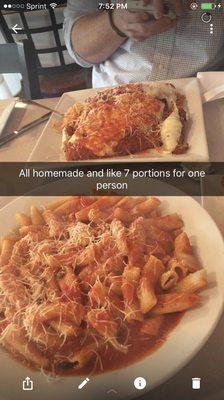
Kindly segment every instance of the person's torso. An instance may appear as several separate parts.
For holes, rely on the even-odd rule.
[[[217,11],[213,13],[211,23],[203,23],[201,17],[203,13],[199,8],[197,11],[189,11],[181,18],[175,28],[164,33],[152,36],[143,41],[139,41],[131,39],[126,40],[122,46],[106,61],[94,67],[93,76],[93,86],[96,87],[141,81],[170,79],[193,76],[199,71],[216,69],[217,68],[224,68],[224,17],[222,13]],[[210,33],[211,24],[213,24],[213,34]]]

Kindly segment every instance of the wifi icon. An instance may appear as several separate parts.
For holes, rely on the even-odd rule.
[[[55,3],[50,3],[50,7],[54,9],[55,8],[57,7],[57,4]]]

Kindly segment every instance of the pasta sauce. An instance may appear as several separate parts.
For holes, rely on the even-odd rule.
[[[139,335],[141,324],[137,322],[133,323],[130,330],[128,344],[130,346],[127,354],[123,354],[117,351],[111,346],[106,346],[99,352],[98,357],[90,359],[90,362],[80,369],[73,368],[68,365],[63,368],[56,368],[56,374],[65,376],[74,375],[83,375],[88,376],[92,374],[98,374],[126,367],[150,355],[151,354],[164,344],[172,330],[176,327],[183,317],[184,313],[177,313],[165,317],[159,333],[155,336],[143,335]]]
[[[54,371],[43,371],[47,374],[49,373],[54,375],[63,376],[88,376],[107,372],[118,369],[124,368],[149,356],[164,344],[172,330],[176,327],[181,320],[185,312],[172,314],[165,316],[159,332],[157,336],[140,335],[141,323],[137,322],[133,323],[130,329],[128,342],[129,350],[127,354],[123,354],[114,349],[112,346],[105,346],[82,368],[78,368],[71,363],[63,363],[57,367],[56,367]],[[15,359],[25,365],[34,370],[34,366],[26,361],[25,359],[17,354],[11,354]],[[64,350],[69,353],[69,346],[64,346]]]

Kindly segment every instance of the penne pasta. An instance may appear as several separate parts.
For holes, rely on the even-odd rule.
[[[186,233],[184,232],[177,236],[174,242],[175,252],[175,256],[179,262],[181,262],[190,272],[194,272],[200,268],[199,262],[198,261],[195,256],[194,256],[192,247],[191,247],[189,239]]]
[[[23,226],[31,225],[31,218],[25,214],[23,213],[16,213],[16,220],[18,224],[18,225],[22,227]]]
[[[80,328],[74,325],[72,325],[68,322],[67,321],[63,321],[59,319],[60,320],[54,320],[50,322],[50,326],[57,332],[60,338],[63,336],[65,337],[72,336],[78,336],[76,335],[80,332]],[[57,343],[51,346],[55,347],[57,345],[58,348],[62,343],[57,342]],[[57,339],[58,336],[55,335]]]
[[[102,309],[98,309],[100,310],[91,310],[87,315],[87,322],[117,350],[123,353],[127,353],[128,349],[127,346],[120,344],[117,339],[118,327],[117,323],[115,321],[110,314],[110,313]]]
[[[63,295],[69,299],[70,299],[77,302],[77,303],[81,303],[81,289],[80,291],[78,280],[73,271],[71,267],[64,267],[62,271],[62,273],[59,279],[58,280],[58,284],[61,290]]]
[[[32,225],[36,226],[35,225],[39,226],[40,225],[44,225],[44,219],[41,214],[37,207],[33,206],[31,206],[31,212],[30,216],[32,224]]]
[[[54,274],[53,273],[52,268],[50,265],[48,268],[47,266],[41,275],[41,280],[42,278],[45,283],[46,281],[46,292],[49,300],[52,301],[60,295],[60,293],[58,283]]]
[[[133,221],[133,217],[128,210],[124,209],[121,207],[116,207],[114,210],[112,217],[112,220],[115,219],[120,221],[125,224],[130,223]]]
[[[175,258],[171,258],[168,263],[168,268],[170,271],[174,271],[177,274],[178,278],[178,279],[182,279],[186,276],[188,272],[188,268],[185,266],[183,262],[179,261]]]
[[[133,214],[141,215],[145,215],[149,214],[155,210],[160,204],[160,200],[156,198],[153,197],[141,202],[134,207],[132,211]]]
[[[142,321],[143,317],[137,297],[137,290],[139,282],[141,272],[140,268],[127,266],[126,268],[125,266],[122,276],[122,280],[121,291],[123,296],[125,307],[125,317],[129,322],[133,320]]]
[[[88,214],[91,208],[92,209],[97,208],[100,210],[105,210],[112,207],[117,203],[120,201],[121,197],[116,197],[110,196],[112,197],[104,196],[92,204],[82,209],[75,214],[76,215],[76,219],[79,221],[85,222],[88,221]]]
[[[134,265],[138,265],[144,263],[144,257],[146,242],[146,233],[144,223],[144,219],[141,217],[139,217],[130,225],[128,239],[128,246],[129,250],[128,255],[129,264]]]
[[[14,245],[18,239],[15,235],[15,237],[11,236],[12,237],[7,237],[3,238],[2,243],[0,257],[0,267],[3,266],[8,263],[11,257]]]
[[[140,275],[141,271],[140,268],[127,266],[124,270],[122,276],[122,284],[121,289],[124,299],[125,303],[129,305],[133,302],[138,284],[139,283]]]
[[[6,329],[3,333],[3,338],[2,336],[1,342],[4,347],[11,349],[12,352],[25,357],[25,358],[31,362],[36,366],[42,368],[47,368],[49,363],[48,358],[44,354],[40,352],[32,342],[28,342],[25,333],[21,331],[19,327],[12,323]]]
[[[167,290],[172,289],[176,284],[177,286],[178,279],[179,279],[177,274],[174,270],[170,270],[163,273],[160,279],[160,283],[163,290]]]
[[[157,315],[170,313],[181,312],[194,307],[199,304],[200,300],[199,296],[193,293],[180,293],[172,292],[174,293],[170,293],[158,295],[157,300],[157,304],[153,307],[152,312],[152,313]]]
[[[0,290],[5,293],[4,294],[7,301],[17,310],[19,310],[24,307],[28,304],[28,296],[26,288],[24,286],[16,276],[15,274],[9,272],[5,272],[5,273],[0,275]]]
[[[48,238],[48,234],[49,230],[45,225],[40,227],[39,225],[29,225],[27,226],[23,226],[19,228],[19,232],[22,237],[23,237],[30,233],[41,233],[42,238]]]
[[[161,276],[164,271],[164,266],[160,260],[155,257],[156,256],[151,255],[148,260],[143,269],[143,275],[140,281],[137,293],[140,303],[140,308],[143,314],[145,314],[153,308],[157,302],[158,297],[155,292],[156,285]]]
[[[39,324],[48,323],[54,320],[60,320],[69,321],[75,325],[80,326],[82,320],[83,312],[83,307],[82,305],[69,302],[57,302],[59,303],[54,302],[47,305],[37,307],[36,310],[31,310],[29,315],[28,313],[24,318],[24,325],[29,332],[29,327],[31,322],[35,324]]]
[[[112,236],[114,237],[119,251],[120,251],[123,256],[127,256],[129,253],[127,237],[127,230],[123,224],[122,225],[121,221],[115,220],[113,220],[110,227]]]
[[[165,231],[171,231],[175,230],[180,229],[183,227],[183,222],[181,218],[176,214],[172,214],[172,215],[163,216],[161,217],[157,217],[152,219],[152,223],[158,228]]]
[[[73,196],[67,196],[65,197],[61,198],[63,199],[57,200],[57,201],[46,206],[45,209],[54,211],[56,209],[66,202],[73,199],[75,197]]]
[[[63,338],[61,338],[60,333],[60,331],[57,335],[56,331],[48,327],[45,327],[41,325],[37,325],[30,333],[29,331],[29,340],[41,346],[46,350],[54,350],[62,345],[63,341]],[[53,325],[53,320],[52,323]]]
[[[103,221],[107,220],[111,213],[111,209],[107,210],[107,212],[102,211],[97,208],[93,208],[89,210],[88,214],[88,218],[90,222],[95,222],[93,223],[99,224]]]
[[[63,234],[64,229],[64,225],[61,219],[54,213],[50,210],[45,210],[43,214],[44,219],[49,228],[49,233],[50,237],[55,238],[60,238]]]
[[[70,200],[68,200],[62,203],[62,204],[55,208],[55,213],[59,216],[69,215],[71,213],[75,213],[80,210],[82,206],[81,206],[79,197],[75,197]]]
[[[180,292],[187,292],[192,293],[197,292],[207,287],[207,275],[205,270],[201,269],[193,273],[191,273],[184,278],[175,286],[174,290]]]
[[[109,277],[110,285],[109,290],[110,292],[114,292],[116,295],[121,296],[122,294],[122,276],[118,276],[113,276]]]
[[[120,201],[113,207],[115,208],[119,207],[120,208],[127,211],[132,211],[135,206],[140,203],[146,200],[146,198],[145,196],[131,197],[125,196],[127,197],[122,197]]]
[[[88,294],[90,301],[91,304],[97,306],[95,307],[100,307],[105,305],[106,304],[107,296],[107,290],[105,286],[99,280],[97,281],[96,281],[92,288],[90,290]]]

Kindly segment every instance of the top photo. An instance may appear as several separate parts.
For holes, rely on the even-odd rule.
[[[224,1],[138,0],[76,0],[58,1],[41,4],[4,2],[0,7],[0,162],[67,162],[78,163],[188,162],[223,161],[224,147]]]

